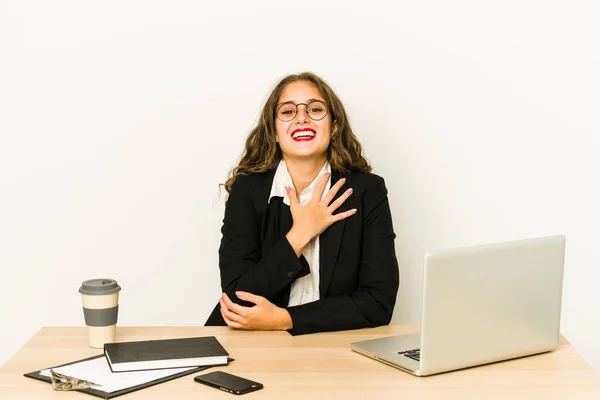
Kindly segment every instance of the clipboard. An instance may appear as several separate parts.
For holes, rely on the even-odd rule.
[[[111,392],[107,392],[99,389],[90,388],[82,389],[76,389],[76,391],[89,394],[95,396],[105,399],[111,399],[119,396],[125,394],[139,390],[165,382],[185,376],[213,367],[211,366],[201,366],[181,372],[176,372],[170,375],[157,379],[141,384],[132,386],[127,388]],[[95,356],[43,369],[24,374],[25,377],[36,379],[49,383],[51,383],[51,378],[41,374],[41,371],[47,369],[53,369],[99,358],[103,358],[106,356],[102,355]],[[228,357],[228,363],[234,360]]]

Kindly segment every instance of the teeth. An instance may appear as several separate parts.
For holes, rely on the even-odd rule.
[[[295,139],[295,138],[310,137],[314,137],[315,135],[315,133],[311,131],[302,131],[294,133],[292,137]]]

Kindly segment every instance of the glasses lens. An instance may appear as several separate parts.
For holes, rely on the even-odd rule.
[[[314,120],[320,120],[324,118],[327,114],[327,107],[323,102],[319,101],[312,101],[314,102],[310,102],[307,106],[307,112],[309,117]]]
[[[277,112],[277,116],[280,120],[285,121],[291,121],[296,115],[297,110],[295,104],[287,103],[286,104],[282,104],[278,107]]]

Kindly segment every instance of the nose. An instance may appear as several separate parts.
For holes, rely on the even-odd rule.
[[[302,104],[298,104],[300,105],[297,105],[297,113],[296,117],[297,123],[306,123],[308,120],[307,110],[307,106]]]

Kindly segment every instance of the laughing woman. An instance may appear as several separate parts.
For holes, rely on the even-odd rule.
[[[394,246],[395,234],[384,179],[370,172],[372,168],[362,154],[362,147],[351,129],[343,104],[331,88],[319,77],[310,73],[286,76],[275,87],[263,108],[258,124],[247,138],[243,157],[231,173],[224,186],[229,194],[226,204],[219,255],[222,296],[205,325],[227,325],[236,329],[259,330],[288,330],[292,335],[380,326],[390,322],[395,304],[399,281],[398,267]]]

